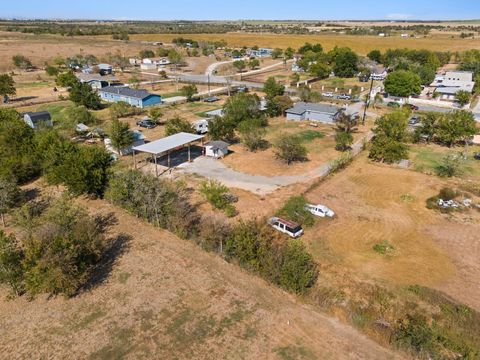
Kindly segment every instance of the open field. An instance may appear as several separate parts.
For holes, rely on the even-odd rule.
[[[472,259],[480,257],[480,244],[477,236],[480,230],[480,212],[473,210],[460,214],[445,215],[426,208],[426,200],[430,197],[436,195],[443,186],[456,187],[459,180],[447,180],[414,172],[370,163],[363,155],[350,167],[322,183],[315,190],[306,193],[307,199],[314,203],[323,203],[335,210],[337,214],[336,219],[319,221],[312,229],[307,229],[304,239],[319,259],[323,256],[325,247],[331,249],[334,260],[358,274],[384,282],[405,285],[419,284],[443,290],[453,298],[480,310],[480,289],[477,281],[480,276],[480,264]],[[396,248],[391,255],[382,255],[373,251],[373,246],[386,240]]]
[[[376,36],[334,35],[330,34],[300,35],[270,34],[228,33],[226,34],[184,34],[180,35],[172,34],[154,34],[134,35],[130,36],[132,40],[169,42],[174,38],[181,36],[199,41],[214,41],[223,40],[227,41],[228,45],[234,47],[251,46],[256,45],[266,47],[278,47],[283,48],[292,47],[296,49],[303,45],[306,42],[321,43],[325,50],[330,50],[337,46],[343,47],[346,46],[363,55],[374,49],[385,50],[391,48],[400,48],[423,49],[449,51],[461,51],[471,49],[480,49],[480,39],[466,39],[452,38],[447,35],[440,35],[433,37],[415,39],[411,38],[389,37],[383,38]]]
[[[155,228],[102,201],[81,201],[94,213],[113,213],[119,222],[112,230],[112,235],[127,234],[133,237],[125,243],[104,282],[72,299],[40,297],[31,301],[24,298],[7,301],[5,289],[0,289],[0,349],[2,357],[23,359],[38,358],[132,359],[151,358],[174,359],[319,359],[400,359],[405,357],[383,348],[351,328],[322,314],[311,306],[226,262],[216,255],[205,253],[193,244],[183,241],[164,231]]]
[[[307,122],[286,121],[284,117],[279,118],[269,119],[269,125],[267,128],[267,134],[265,138],[270,144],[274,143],[280,134],[286,134],[297,135],[301,137],[308,151],[308,160],[304,162],[299,162],[293,163],[288,166],[283,162],[275,158],[275,148],[271,146],[264,150],[259,150],[253,153],[249,151],[241,144],[236,144],[230,147],[232,153],[222,160],[226,165],[233,169],[247,174],[268,176],[285,175],[299,175],[319,167],[338,157],[341,154],[335,150],[335,142],[334,137],[335,131],[335,127],[330,125],[321,124],[317,127],[310,127]],[[370,126],[361,127],[354,135],[354,142],[365,136]]]

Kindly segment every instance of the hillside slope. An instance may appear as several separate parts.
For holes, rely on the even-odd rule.
[[[6,289],[0,290],[0,358],[71,358],[114,359],[122,358],[207,359],[400,359],[403,355],[397,355],[375,343],[351,328],[302,303],[297,299],[211,254],[206,253],[197,247],[166,232],[155,228],[102,201],[87,201],[87,206],[95,213],[115,213],[119,223],[113,227],[112,237],[123,233],[133,235],[125,252],[118,257],[107,277],[100,284],[72,299],[56,298],[38,298],[32,301],[25,298],[6,300]]]

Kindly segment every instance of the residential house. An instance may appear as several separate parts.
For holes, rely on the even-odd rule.
[[[53,126],[53,122],[50,113],[47,111],[41,111],[39,112],[28,112],[23,114],[24,121],[27,125],[33,129],[39,129],[43,128],[52,127]]]
[[[162,102],[161,96],[156,94],[150,94],[147,90],[141,89],[132,89],[128,87],[113,86],[109,86],[101,89],[99,91],[100,98],[105,101],[115,103],[120,102],[124,102],[132,106],[143,108],[159,104]]]
[[[300,102],[296,103],[294,107],[285,111],[287,120],[300,121],[307,120],[312,121],[316,121],[329,124],[333,123],[341,108],[332,105],[313,103]]]
[[[458,91],[466,91],[472,94],[474,87],[475,83],[473,80],[473,73],[468,71],[448,71],[443,75],[436,76],[434,82],[430,85],[436,88],[434,92],[440,94],[440,99],[453,101]]]
[[[387,70],[385,68],[377,66],[375,66],[372,70],[370,77],[370,81],[372,79],[376,81],[384,81],[386,78],[388,74]]]
[[[229,150],[229,144],[223,141],[209,141],[204,145],[205,151],[205,156],[207,156],[217,158],[222,158],[228,154]]]
[[[83,74],[93,74],[98,73],[101,75],[110,75],[113,73],[113,69],[112,65],[108,64],[99,64],[97,65],[83,68],[82,71]]]
[[[246,54],[251,57],[255,57],[259,58],[268,57],[272,55],[273,49],[269,48],[261,48],[257,50],[253,50],[251,49],[247,50]]]
[[[142,64],[152,64],[158,66],[162,66],[170,64],[170,61],[167,59],[169,58],[146,58],[142,60]]]
[[[77,76],[77,77],[81,83],[87,83],[95,90],[101,89],[105,87],[111,86],[119,82],[118,81],[118,80],[115,76],[111,75],[107,75],[103,76],[99,74],[90,74],[80,73],[75,75]]]

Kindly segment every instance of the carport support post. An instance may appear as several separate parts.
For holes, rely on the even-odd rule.
[[[188,162],[191,162],[191,157],[190,144],[188,144]]]
[[[133,150],[134,165],[134,168],[137,169],[136,156],[135,150]]]
[[[168,168],[172,167],[171,166],[170,153],[170,152],[169,150],[167,153],[168,164]]]
[[[155,170],[155,174],[157,178],[158,176],[158,171],[157,158],[157,154],[154,154]]]

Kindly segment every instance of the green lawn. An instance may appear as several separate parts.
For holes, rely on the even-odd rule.
[[[464,151],[464,147],[447,148],[436,145],[428,145],[426,146],[414,145],[410,147],[410,158],[414,164],[414,169],[417,171],[429,173],[435,173],[435,169],[441,164],[444,157],[450,153],[456,153]],[[465,161],[463,166],[465,175],[470,176],[480,176],[480,161],[473,158],[474,153],[480,152],[480,146],[468,147],[467,159]]]

